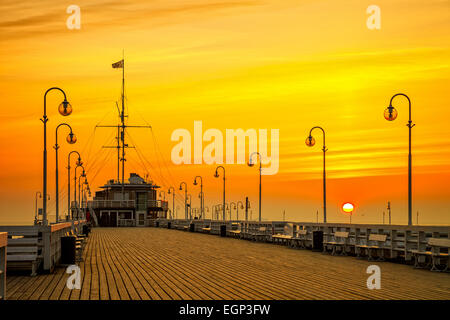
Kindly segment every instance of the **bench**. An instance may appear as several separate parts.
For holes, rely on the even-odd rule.
[[[202,231],[205,233],[210,233],[211,231],[211,227],[205,227],[201,229],[203,230]]]
[[[6,298],[6,257],[7,237],[7,233],[5,232],[0,232],[0,300],[5,300]]]
[[[289,244],[291,239],[293,238],[294,231],[294,227],[292,223],[287,223],[283,228],[283,232],[281,233],[278,232],[278,233],[272,235],[272,241],[273,243],[284,244]]]
[[[75,237],[76,247],[76,261],[82,261],[82,255],[84,248],[86,244],[86,236],[80,235],[76,235],[73,229],[70,229],[72,230],[67,232],[66,231],[65,236],[71,237]]]
[[[377,234],[373,233],[375,234],[370,234],[368,239],[367,244],[356,245],[356,251],[357,257],[360,257],[362,252],[366,250],[367,252],[368,260],[371,261],[373,260],[382,261],[384,260],[384,250],[392,248],[385,246],[386,241],[388,236],[384,234]],[[376,253],[376,257],[372,254],[375,252]]]
[[[231,236],[236,238],[240,238],[241,232],[241,230],[230,230],[229,229],[228,234]]]
[[[27,231],[14,231],[8,232],[7,257],[7,268],[10,270],[31,270],[31,276],[37,275],[37,271],[43,259],[42,250],[42,240],[39,234],[38,230],[29,230]]]
[[[295,235],[291,238],[290,245],[291,248],[306,248],[307,235],[308,233],[306,229],[296,230],[296,235]]]
[[[341,248],[340,253],[342,255],[346,255],[346,248],[348,244],[349,232],[340,231],[336,231],[333,235],[333,237],[335,241],[330,241],[324,242],[324,246],[323,251],[327,253],[327,247],[328,245],[332,246],[332,255],[336,255],[337,250],[335,249],[340,248]]]
[[[284,244],[289,243],[289,239],[290,241],[293,237],[294,236],[283,234],[274,234],[276,235],[272,235],[272,241],[273,243]]]
[[[228,235],[232,237],[239,238],[241,238],[241,232],[242,234],[241,228],[241,224],[239,223],[232,223],[231,226],[231,230],[227,230]]]
[[[445,272],[449,270],[450,259],[449,255],[450,251],[450,239],[442,238],[430,238],[427,243],[431,250],[427,251],[427,250],[421,251],[423,250],[413,250],[411,251],[414,257],[415,262],[414,265],[415,268],[420,268],[421,266],[420,261],[422,257],[427,257],[427,256],[431,257],[431,267],[431,271]],[[437,268],[443,258],[445,261],[443,269]],[[446,252],[441,252],[441,248],[446,248]],[[429,266],[430,262],[426,265]]]
[[[265,227],[260,227],[256,230],[252,231],[249,232],[249,236],[250,240],[254,241],[258,241],[263,240],[261,241],[266,241],[267,236],[266,231],[267,233],[267,228]]]

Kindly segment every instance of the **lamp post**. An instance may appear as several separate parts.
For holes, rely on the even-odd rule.
[[[68,153],[68,163],[67,167],[68,171],[68,207],[67,219],[69,219],[71,211],[70,194],[70,171],[71,167],[70,166],[70,158],[71,154],[75,153],[78,155],[78,159],[76,163],[77,166],[81,166],[82,164],[81,157],[78,151],[72,151]],[[73,214],[72,216],[72,221],[73,219]]]
[[[218,204],[217,207],[217,220],[219,220],[220,216],[220,211],[224,211],[223,210],[224,205],[222,204]],[[222,220],[224,220],[223,215],[222,213]]]
[[[224,206],[221,204],[217,204],[216,207],[216,219],[219,220],[219,216],[220,216],[219,212],[223,210],[222,209]]]
[[[226,219],[226,214],[229,210],[229,206],[227,202],[225,205],[225,221]]]
[[[391,225],[391,206],[389,201],[387,206],[389,221],[389,225]]]
[[[38,194],[40,199],[41,197],[42,199],[42,195],[40,191],[37,191],[35,195],[35,225],[37,224],[38,216],[37,205],[38,207]]]
[[[84,205],[85,193],[85,186],[87,182],[86,178],[85,177],[85,181],[81,183],[80,201],[80,208],[81,218],[83,218]],[[80,217],[77,218],[80,219]]]
[[[231,202],[230,205],[230,222],[232,219],[232,211],[234,205],[234,209],[237,210],[237,207],[235,202]]]
[[[408,165],[408,225],[411,226],[412,224],[412,159],[411,142],[412,128],[416,125],[412,123],[411,114],[411,101],[409,97],[405,94],[401,93],[396,93],[398,94],[393,95],[390,100],[389,107],[385,109],[384,114],[385,120],[392,121],[396,119],[398,114],[397,110],[392,106],[392,102],[395,97],[399,96],[403,96],[408,100],[409,106],[409,118],[408,122],[406,126],[408,127],[409,131],[409,142]]]
[[[219,207],[218,205],[214,205],[214,210],[215,220],[219,220],[218,217],[218,213]]]
[[[319,129],[322,131],[323,135],[323,149],[322,147],[323,155],[323,207],[324,223],[326,223],[326,171],[326,166],[325,157],[327,149],[326,150],[325,137],[325,133],[324,129],[318,126],[314,126],[310,131],[309,135],[306,140],[306,145],[310,147],[314,146],[315,144],[315,140],[311,135],[313,130],[315,129]]]
[[[249,159],[248,166],[252,167],[254,164],[252,160],[253,156],[254,155],[256,154],[258,156],[259,160],[259,222],[261,222],[261,188],[262,182],[261,178],[262,168],[262,161],[261,156],[259,152],[254,152],[250,155]]]
[[[57,90],[61,92],[64,96],[63,102],[59,105],[58,109],[60,114],[64,116],[70,115],[72,111],[72,108],[70,104],[67,100],[65,92],[61,89],[57,87],[52,87],[47,90],[44,95],[44,105],[43,116],[41,120],[44,125],[44,130],[43,153],[43,190],[42,194],[44,195],[43,200],[43,224],[44,226],[48,225],[47,214],[47,196],[46,198],[47,192],[47,123],[48,121],[46,103],[47,94],[53,90]]]
[[[225,173],[225,169],[223,166],[220,166],[216,167],[214,178],[219,178],[218,168],[219,169],[220,167],[223,171],[223,206],[222,204],[223,210],[223,218],[224,222],[226,218],[225,214],[225,201],[226,187],[225,180],[226,182]]]
[[[168,190],[168,194],[171,194],[171,189],[172,191],[173,204],[172,207],[172,219],[174,218],[175,212],[175,191],[174,187],[170,186]]]
[[[55,144],[54,146],[56,159],[55,160],[55,173],[56,199],[55,197],[56,205],[55,203],[56,211],[56,223],[60,222],[59,221],[59,177],[58,166],[59,168],[58,161],[58,151],[59,147],[58,142],[58,129],[62,126],[67,126],[70,130],[70,132],[66,139],[66,140],[69,144],[73,144],[76,143],[77,139],[75,135],[73,133],[71,126],[65,123],[61,123],[56,127],[55,134]]]
[[[245,212],[245,221],[248,221],[248,211],[250,208],[250,200],[249,202],[248,197],[246,197],[246,201]]]
[[[78,218],[78,213],[79,199],[77,202],[77,196],[76,191],[77,185],[77,176],[76,174],[77,170],[75,170],[79,167],[81,167],[83,169],[83,173],[82,174],[79,179],[81,179],[81,176],[83,176],[85,170],[83,165],[78,166],[78,164],[75,168],[74,173],[74,194],[75,208],[77,212],[77,216]],[[80,191],[80,182],[79,184],[79,193]]]
[[[192,220],[192,198],[190,194],[187,194],[187,198],[189,199],[188,205],[189,209],[189,219]]]
[[[76,191],[77,185],[77,177],[76,172],[77,174],[77,168],[80,167],[83,169],[83,173],[85,169],[82,163],[81,164],[77,164],[74,170],[74,195],[75,209],[78,210],[77,205],[77,195]],[[73,219],[73,212],[72,214],[72,221]]]
[[[78,180],[78,190],[79,194],[78,195],[79,199],[79,203],[80,211],[82,206],[81,200],[82,202],[82,197],[81,182],[81,178],[86,176],[85,171],[83,166],[83,171],[79,177]],[[77,210],[77,220],[79,220],[79,210]]]
[[[82,188],[82,199],[81,203],[82,205],[82,209],[83,217],[82,215],[83,220],[86,216],[87,200],[87,195],[86,193],[89,188],[89,184],[86,176]]]
[[[205,221],[206,217],[206,212],[210,213],[208,212],[210,212],[209,207],[205,206],[207,207],[204,206],[205,215],[204,218]]]
[[[182,189],[183,184],[185,188],[185,217],[186,221],[188,219],[187,214],[188,216],[187,205],[187,184],[185,182],[181,182],[179,188],[180,192]]]
[[[199,197],[201,203],[200,208],[200,215],[203,220],[204,210],[204,195],[203,191],[201,191],[198,196],[198,199]]]
[[[236,211],[237,216],[237,220],[239,220],[239,205],[240,203],[240,208],[243,209],[244,209],[244,205],[243,205],[242,201],[238,201],[237,204],[237,213]]]
[[[202,219],[204,214],[203,201],[203,184],[202,177],[200,176],[196,176],[194,179],[194,180],[193,184],[195,185],[199,184],[197,182],[197,178],[201,179],[200,180],[200,214]]]
[[[42,195],[40,191],[36,192],[36,202],[35,204],[36,208],[35,212],[36,210],[35,221],[35,225],[38,225],[39,219],[39,210],[37,208],[37,201],[38,203],[37,198],[37,197],[39,193],[39,198],[42,198]],[[50,201],[50,196],[49,193],[47,196],[47,200]]]

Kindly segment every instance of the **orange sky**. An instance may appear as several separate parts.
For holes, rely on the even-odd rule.
[[[448,1],[271,1],[209,1],[205,0],[125,1],[75,1],[81,8],[82,30],[67,30],[67,1],[17,1],[3,0],[0,5],[0,90],[2,97],[0,136],[3,143],[0,153],[0,222],[32,221],[34,214],[34,193],[41,189],[42,173],[42,101],[45,90],[54,85],[64,88],[75,111],[68,119],[58,116],[56,108],[62,98],[57,92],[49,95],[49,166],[50,214],[54,214],[54,127],[62,121],[70,122],[79,140],[73,148],[82,151],[93,190],[115,175],[115,156],[100,146],[113,142],[113,129],[93,129],[97,123],[114,124],[116,120],[115,102],[120,96],[120,71],[111,68],[111,63],[119,61],[125,48],[129,120],[135,124],[151,124],[159,147],[155,148],[151,132],[145,129],[130,129],[133,141],[152,164],[144,166],[134,150],[128,150],[127,172],[150,173],[151,178],[165,188],[187,181],[195,203],[199,189],[191,184],[195,174],[204,176],[206,204],[220,203],[221,181],[213,177],[215,165],[173,165],[170,160],[171,148],[176,144],[169,139],[174,129],[183,128],[193,131],[194,120],[202,120],[204,129],[280,129],[280,169],[277,175],[263,177],[263,219],[281,219],[284,209],[289,220],[315,221],[317,209],[321,214],[321,146],[307,148],[304,142],[310,128],[316,125],[324,126],[327,134],[328,201],[330,222],[349,220],[338,209],[346,200],[357,204],[353,222],[380,222],[388,200],[392,202],[394,223],[407,223],[407,103],[401,97],[394,101],[400,115],[395,122],[384,121],[383,112],[393,94],[402,91],[411,97],[413,105],[413,159],[414,223],[419,210],[419,222],[425,224],[450,224],[450,137],[449,116],[450,9]],[[254,219],[257,212],[258,170],[244,165],[227,165],[229,201],[235,201],[250,197]],[[66,155],[73,147],[62,143],[60,155],[61,208],[66,208]],[[381,30],[368,30],[366,8],[374,3],[381,8]],[[178,205],[182,207],[182,195],[177,193]],[[318,143],[322,137],[316,132]]]

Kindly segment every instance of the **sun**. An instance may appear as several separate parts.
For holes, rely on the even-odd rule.
[[[351,213],[354,209],[354,205],[352,203],[346,202],[348,203],[344,203],[342,207],[343,211],[347,213]]]

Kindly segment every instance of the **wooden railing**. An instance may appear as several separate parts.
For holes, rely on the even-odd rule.
[[[54,267],[59,263],[61,255],[61,238],[73,229],[76,234],[82,233],[82,227],[86,224],[86,220],[80,220],[78,221],[65,222],[46,226],[39,225],[31,226],[0,226],[0,231],[8,232],[9,237],[16,237],[8,245],[17,252],[26,245],[28,252],[35,247],[36,261],[35,263],[38,268],[41,264],[42,266],[43,270],[49,272],[53,271]],[[17,255],[11,255],[11,259],[17,260]]]
[[[386,235],[385,246],[390,253],[391,259],[400,258],[405,261],[411,261],[414,251],[426,251],[430,238],[439,238],[450,239],[450,226],[415,226],[364,224],[315,223],[303,222],[267,221],[260,222],[252,221],[190,220],[178,219],[170,220],[164,219],[171,222],[172,228],[179,229],[184,229],[192,223],[195,225],[195,231],[201,231],[203,227],[210,227],[209,233],[219,235],[221,226],[225,225],[228,231],[233,228],[233,223],[239,227],[244,240],[248,234],[262,234],[265,240],[272,241],[272,235],[284,234],[293,238],[302,238],[306,247],[312,248],[313,244],[313,232],[318,231],[322,232],[324,246],[327,242],[336,241],[335,233],[344,232],[348,233],[348,237],[347,241],[348,245],[353,247],[370,244],[369,238],[371,234]],[[161,226],[168,224],[159,219]]]
[[[375,234],[386,235],[386,246],[390,247],[390,254],[391,258],[396,258],[401,256],[406,262],[412,260],[412,250],[424,250],[427,245],[428,239],[433,238],[450,238],[450,227],[446,226],[413,226],[391,225],[347,224],[332,224],[292,222],[294,237],[298,232],[298,230],[306,230],[306,245],[312,247],[312,241],[313,231],[319,231],[323,232],[323,242],[335,241],[334,232],[349,232],[348,241],[349,246],[365,245],[368,244],[370,234]]]
[[[133,219],[119,219],[118,222],[118,227],[134,227],[136,225],[136,221]]]
[[[61,237],[65,236],[69,231],[69,234],[72,229],[72,222],[65,222],[51,225],[45,228],[45,230],[43,233],[43,237],[44,251],[43,249],[44,262],[43,267],[45,271],[53,271],[54,267],[59,263],[61,255]],[[74,230],[76,225],[80,224],[74,222],[73,224]]]
[[[2,300],[6,299],[6,260],[7,240],[7,233],[5,232],[0,232],[0,300]]]
[[[88,206],[92,204],[92,208],[134,208],[135,206],[135,201],[133,200],[93,200],[88,202]]]
[[[87,203],[88,207],[92,205],[92,208],[96,209],[97,208],[134,208],[142,206],[148,208],[155,207],[162,208],[166,210],[168,207],[168,201],[156,200],[147,200],[146,202],[140,203],[134,200],[92,200]],[[71,204],[75,207],[75,203]],[[84,202],[82,206],[85,206]]]

